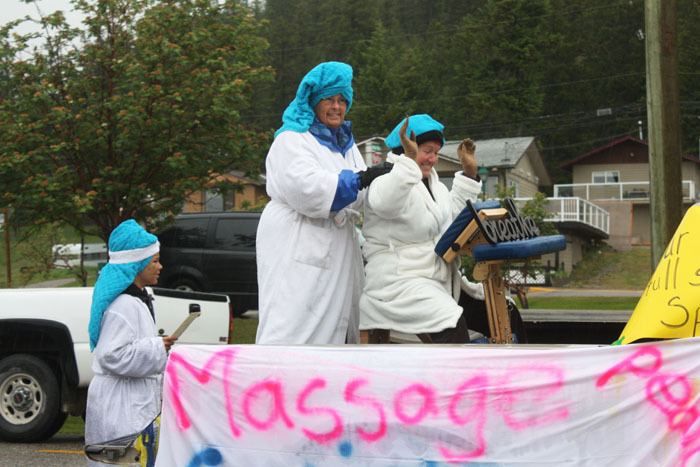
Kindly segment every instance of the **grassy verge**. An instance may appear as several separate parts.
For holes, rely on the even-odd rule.
[[[566,287],[625,289],[643,290],[652,274],[651,267],[650,247],[634,247],[627,251],[616,251],[607,246],[603,245],[599,248],[587,251],[583,259],[576,264],[572,272],[562,285]]]
[[[84,423],[81,417],[69,416],[66,420],[64,424],[58,433],[65,435],[80,435],[84,434]]]
[[[232,344],[254,344],[258,322],[258,319],[240,318],[234,319],[232,340]]]
[[[528,300],[530,308],[549,309],[572,309],[595,310],[633,310],[639,299],[638,297],[529,297]]]

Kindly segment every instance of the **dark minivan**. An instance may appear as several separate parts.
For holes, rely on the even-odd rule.
[[[234,312],[237,316],[258,306],[257,271],[255,249],[257,228],[261,212],[220,212],[218,213],[202,213],[182,214],[176,217],[174,223],[158,235],[161,245],[160,256],[163,267],[158,284],[162,287],[193,291],[200,291],[226,294],[230,297]]]

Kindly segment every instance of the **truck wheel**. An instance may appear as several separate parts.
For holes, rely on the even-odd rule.
[[[170,284],[170,288],[183,291],[192,292],[197,292],[202,290],[202,287],[194,281],[186,278],[176,279]]]
[[[68,414],[60,412],[60,402],[59,383],[55,375],[44,361],[31,355],[23,354],[18,354],[7,357],[0,361],[0,439],[11,442],[34,442],[48,439],[60,429]]]

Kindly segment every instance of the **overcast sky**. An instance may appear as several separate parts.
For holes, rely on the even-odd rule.
[[[33,17],[38,17],[36,6],[33,3],[27,4],[19,0],[0,0],[0,24],[5,24],[10,21],[29,15]],[[73,25],[78,26],[80,23],[81,16],[72,11],[72,6],[70,0],[37,0],[36,3],[43,14],[51,13],[57,10],[63,10],[68,22]],[[33,30],[31,25],[25,24],[17,31],[21,33],[29,32]]]

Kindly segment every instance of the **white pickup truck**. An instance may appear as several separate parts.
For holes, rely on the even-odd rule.
[[[45,288],[41,289],[0,289],[0,439],[13,442],[31,442],[47,439],[58,431],[68,415],[84,415],[87,388],[92,376],[92,354],[89,349],[88,326],[92,288]],[[171,334],[188,315],[192,303],[199,304],[201,314],[178,340],[179,344],[224,344],[229,343],[232,314],[227,296],[212,294],[153,288],[156,325],[161,335]]]

